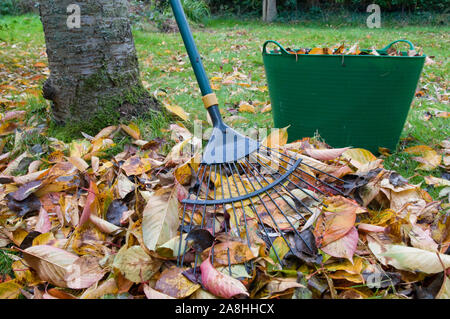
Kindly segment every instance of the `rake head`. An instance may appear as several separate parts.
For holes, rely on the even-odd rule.
[[[280,150],[269,148],[238,133],[228,127],[223,130],[216,127],[197,171],[197,181],[190,191],[190,197],[183,201],[183,212],[180,228],[179,256],[177,262],[178,266],[182,266],[189,260],[185,258],[189,245],[182,245],[183,234],[198,229],[208,230],[214,238],[218,232],[223,232],[247,244],[250,249],[255,248],[254,231],[268,244],[268,249],[272,249],[280,265],[284,265],[280,253],[273,244],[273,238],[281,236],[285,241],[291,253],[294,253],[292,245],[286,235],[292,234],[303,242],[313,252],[313,248],[304,239],[299,230],[307,221],[304,215],[315,214],[305,202],[309,200],[315,201],[318,206],[323,205],[319,198],[320,194],[325,195],[325,190],[344,195],[341,191],[332,185],[315,176],[320,175],[333,180],[339,179],[306,163],[293,152],[285,153]],[[228,250],[228,265],[231,276],[231,258]],[[198,256],[195,252],[194,273],[198,263]],[[214,263],[214,246],[212,246],[211,258]]]

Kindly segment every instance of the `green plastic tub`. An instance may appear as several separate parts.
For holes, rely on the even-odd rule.
[[[263,57],[270,96],[275,127],[280,128],[290,126],[288,130],[290,141],[313,136],[317,132],[332,147],[343,147],[350,146],[367,149],[377,154],[380,146],[395,151],[407,117],[425,61],[425,56],[409,57],[406,52],[402,52],[402,56],[389,56],[385,53],[396,42],[407,42],[413,51],[414,45],[406,40],[397,40],[378,52],[381,56],[363,55],[354,56],[346,55],[301,55],[289,54],[277,41],[267,41],[263,47]],[[278,46],[277,50],[268,51],[269,43]]]

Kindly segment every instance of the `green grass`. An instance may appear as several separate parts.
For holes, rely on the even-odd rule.
[[[443,170],[439,169],[430,172],[416,171],[417,163],[402,151],[408,146],[424,144],[436,149],[441,141],[450,136],[450,127],[448,119],[434,117],[428,121],[423,120],[424,114],[433,110],[450,111],[448,104],[439,101],[437,93],[443,95],[448,85],[450,41],[448,35],[450,30],[449,26],[407,25],[402,21],[398,23],[391,22],[387,28],[369,29],[364,25],[365,21],[362,14],[359,22],[354,16],[349,23],[323,25],[315,21],[301,21],[293,23],[267,25],[252,20],[214,19],[205,22],[205,28],[194,27],[195,37],[207,71],[211,77],[225,76],[235,69],[246,76],[241,82],[250,84],[250,88],[261,88],[267,85],[261,55],[262,44],[269,39],[277,40],[287,47],[295,48],[324,46],[328,47],[344,42],[348,45],[358,42],[362,48],[376,47],[381,48],[393,40],[407,38],[437,62],[425,67],[420,87],[428,87],[428,97],[415,99],[402,135],[403,141],[392,155],[385,159],[385,167],[397,171],[415,183],[423,182],[423,177],[429,175],[441,177]],[[206,121],[206,114],[201,101],[200,92],[179,34],[169,34],[144,31],[140,28],[133,31],[139,58],[142,77],[150,93],[164,92],[160,99],[183,107],[190,115],[190,121],[184,125],[191,127],[195,119]],[[45,44],[42,26],[37,16],[26,15],[0,18],[0,41],[7,45],[0,45],[0,62],[19,72],[24,67],[29,67],[38,61],[45,62]],[[252,90],[238,85],[223,85],[215,81],[216,91],[225,115],[235,111],[241,101],[254,101],[269,102],[269,95],[267,91]],[[166,116],[147,116],[136,121],[146,139],[162,136],[170,121]],[[245,118],[240,128],[244,130],[252,128],[271,128],[273,124],[271,113],[238,113]],[[41,98],[28,100],[24,108],[30,111],[28,118],[34,115],[44,123],[48,120],[49,104]],[[72,139],[82,137],[79,131],[71,131],[51,124],[46,134],[68,142]],[[115,137],[116,147],[108,151],[107,157],[119,153],[131,139],[123,135]],[[34,143],[45,143],[41,136],[33,136],[24,145],[29,148]],[[440,189],[426,188],[436,199]],[[0,256],[0,272],[5,266],[4,257]],[[9,79],[0,79],[0,85],[8,83]]]
[[[4,277],[13,275],[11,268],[13,261],[10,257],[6,255],[4,251],[0,249],[0,282]]]

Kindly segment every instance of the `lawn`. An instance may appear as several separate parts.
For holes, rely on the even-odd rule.
[[[438,150],[440,142],[450,137],[449,117],[439,117],[434,115],[450,111],[447,88],[449,71],[448,67],[450,47],[449,27],[415,26],[394,26],[389,28],[371,29],[364,27],[337,27],[303,23],[266,25],[253,21],[212,19],[202,27],[196,26],[194,30],[200,51],[225,115],[237,115],[232,123],[242,129],[269,128],[273,126],[271,112],[260,112],[270,102],[261,54],[261,47],[265,40],[272,39],[292,48],[330,47],[344,42],[349,46],[357,42],[363,48],[382,48],[393,40],[405,38],[411,41],[436,62],[426,66],[419,87],[422,96],[415,99],[402,134],[402,142],[391,156],[384,156],[386,168],[395,170],[415,183],[423,182],[423,176],[433,175],[439,177],[446,173],[442,167],[430,172],[416,170],[418,163],[403,151],[407,146],[426,145]],[[44,34],[38,16],[26,15],[25,16],[0,18],[0,110],[14,104],[27,111],[29,119],[34,116],[36,125],[47,124],[47,102],[40,96],[40,90],[49,70],[41,65],[46,63]],[[206,121],[206,114],[202,105],[199,91],[179,34],[169,34],[148,31],[145,25],[134,29],[136,46],[140,60],[142,78],[147,89],[168,104],[181,106],[190,116],[184,125],[191,127],[195,120]],[[139,120],[138,124],[146,139],[167,134],[166,121],[155,123],[150,120]],[[29,139],[29,146],[39,143],[44,143],[48,136],[66,139],[81,137],[51,125],[46,137],[36,136]],[[241,101],[256,105],[256,113],[238,113]],[[434,198],[438,198],[439,190],[422,184]],[[7,138],[6,150],[14,145],[14,135]],[[123,139],[118,141],[117,153],[127,141]],[[226,78],[231,76],[234,84],[227,84]],[[379,130],[383,130],[382,122]],[[6,259],[0,254],[0,259]]]

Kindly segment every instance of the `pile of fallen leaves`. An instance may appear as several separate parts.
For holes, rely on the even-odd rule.
[[[434,200],[418,185],[413,185],[394,171],[385,170],[380,159],[364,149],[333,149],[315,139],[307,139],[286,145],[286,130],[280,130],[283,138],[274,140],[269,137],[270,145],[291,156],[301,157],[307,164],[331,175],[341,178],[344,182],[319,175],[304,165],[305,179],[325,194],[314,193],[326,206],[320,206],[308,196],[297,196],[302,202],[291,200],[307,219],[302,220],[284,205],[283,209],[290,222],[283,221],[283,215],[272,205],[273,219],[261,214],[259,222],[243,202],[234,218],[225,213],[231,207],[221,207],[214,216],[218,222],[201,229],[194,226],[201,224],[205,212],[197,210],[190,216],[186,216],[182,227],[183,201],[200,187],[203,191],[221,188],[217,175],[207,171],[209,184],[197,185],[201,142],[182,126],[173,123],[171,127],[174,146],[167,156],[162,155],[162,140],[143,141],[136,126],[107,127],[97,134],[68,144],[52,139],[50,156],[28,163],[28,175],[10,176],[23,160],[30,157],[27,152],[0,166],[0,246],[14,261],[12,268],[15,276],[0,283],[0,298],[17,298],[20,294],[30,299],[117,298],[226,298],[237,297],[262,298],[448,298],[450,291],[449,273],[450,217],[444,212],[449,204]],[[127,132],[135,141],[121,153],[108,160],[101,154],[113,144],[112,138],[119,131]],[[318,182],[315,178],[324,179],[345,193],[347,198]],[[435,165],[437,160],[427,153],[420,158],[424,165]],[[269,205],[269,198],[253,198],[255,206]],[[315,191],[308,184],[298,181],[304,193]],[[177,267],[177,258],[185,251],[183,267]],[[267,230],[270,240],[261,231],[261,222]],[[302,238],[297,237],[291,225],[295,225]],[[243,227],[245,217],[249,239]],[[236,193],[240,185],[228,189]],[[410,150],[420,155],[423,149]],[[301,194],[289,184],[295,194]],[[291,251],[284,238],[290,242]],[[246,183],[246,175],[240,177]]]
[[[408,50],[407,52],[403,52],[391,46],[386,52],[382,54],[373,46],[370,50],[360,49],[358,42],[357,43],[347,48],[345,44],[339,44],[329,48],[324,46],[324,48],[318,47],[310,49],[310,48],[291,49],[289,48],[285,50],[289,53],[296,55],[348,55],[369,55],[378,56],[382,55],[395,56],[423,56],[423,50]],[[275,49],[273,53],[280,53],[279,49]]]

